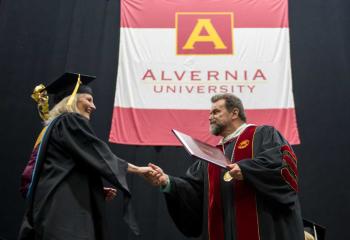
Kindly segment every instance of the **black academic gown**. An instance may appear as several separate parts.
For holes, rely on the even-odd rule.
[[[286,165],[282,160],[281,147],[286,144],[289,146],[287,142],[275,128],[268,126],[261,126],[257,128],[254,139],[254,158],[239,161],[238,163],[244,176],[244,180],[253,186],[256,196],[260,240],[304,240],[302,221],[300,207],[296,191],[292,189],[288,183],[281,176],[281,169]],[[170,191],[165,193],[165,197],[169,213],[180,231],[185,235],[189,237],[197,237],[201,236],[201,239],[208,240],[208,178],[207,163],[202,161],[196,161],[188,170],[185,177],[170,177],[171,186]],[[223,209],[223,216],[225,240],[236,240],[235,226],[234,193],[231,181],[228,183],[221,180],[220,189]],[[225,153],[230,160],[235,141],[225,145]],[[225,171],[226,170],[222,170],[221,179]]]
[[[27,211],[23,221],[18,239],[25,240],[39,239],[52,240],[75,240],[79,239],[92,240],[105,240],[105,225],[104,208],[105,202],[101,176],[107,180],[124,193],[127,202],[130,196],[126,179],[128,163],[115,156],[110,150],[107,144],[96,137],[87,119],[77,113],[65,113],[56,118],[49,126],[42,141],[39,152],[39,157],[36,164],[34,177],[30,192]],[[125,203],[126,216],[130,221],[130,205]],[[131,227],[135,227],[131,219]]]

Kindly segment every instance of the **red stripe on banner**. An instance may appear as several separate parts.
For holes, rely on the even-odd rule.
[[[115,107],[114,110],[110,135],[110,142],[116,143],[136,145],[148,145],[155,146],[159,145],[172,146],[179,146],[181,145],[174,135],[171,133],[171,129],[177,129],[205,142],[214,145],[218,144],[219,138],[211,135],[209,131],[209,110],[189,110],[167,109],[140,109]],[[259,110],[246,110],[248,123],[253,123],[259,125],[271,125],[276,127],[291,144],[299,144],[300,142],[296,122],[295,113],[294,109],[261,109]]]
[[[175,0],[171,1],[165,0],[150,0],[146,1],[138,0],[121,0],[121,27],[130,28],[175,28],[175,14],[181,12],[229,12],[234,14],[234,27],[243,28],[277,28],[288,27],[288,0],[269,0],[247,1],[209,0]]]

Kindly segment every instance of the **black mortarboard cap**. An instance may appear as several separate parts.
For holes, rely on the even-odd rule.
[[[305,231],[311,234],[315,239],[316,240],[325,240],[326,228],[309,220],[303,219],[304,228],[304,232]]]
[[[66,72],[61,76],[54,81],[47,85],[45,89],[46,90],[48,94],[52,96],[53,104],[54,106],[64,98],[71,95],[73,92],[77,84],[79,75],[80,75],[80,84],[77,93],[87,93],[92,94],[92,89],[88,86],[87,85],[97,77],[93,76],[85,75],[77,73]]]

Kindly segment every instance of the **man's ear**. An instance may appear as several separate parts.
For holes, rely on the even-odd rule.
[[[238,108],[234,108],[232,111],[232,119],[234,120],[238,118],[239,118],[239,109]]]

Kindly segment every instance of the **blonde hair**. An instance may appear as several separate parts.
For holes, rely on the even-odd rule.
[[[81,94],[76,94],[76,95],[73,99],[72,105],[71,106],[67,106],[67,103],[70,97],[71,96],[68,96],[63,99],[52,108],[49,112],[49,116],[48,120],[43,124],[47,125],[55,118],[63,113],[70,112],[80,113],[79,109],[77,107],[77,101],[80,95]]]

